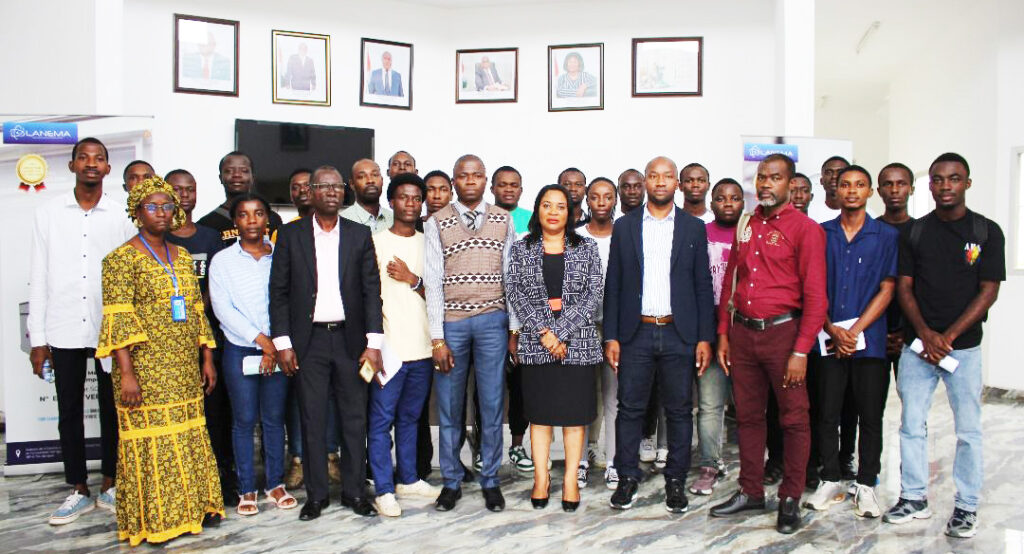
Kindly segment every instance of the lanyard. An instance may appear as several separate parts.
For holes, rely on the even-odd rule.
[[[146,240],[140,233],[138,236],[145,247],[166,273],[171,277],[176,297],[179,291],[177,278],[170,258],[169,247],[165,240],[165,245],[168,263],[165,265],[157,256]]]

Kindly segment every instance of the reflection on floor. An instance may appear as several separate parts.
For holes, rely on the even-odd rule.
[[[978,536],[967,540],[951,539],[942,534],[953,501],[952,464],[955,442],[951,413],[941,388],[934,401],[929,427],[932,458],[930,492],[934,518],[897,526],[855,517],[850,500],[824,513],[804,512],[805,527],[795,535],[783,536],[774,531],[775,514],[771,512],[732,519],[709,518],[708,507],[733,493],[738,467],[733,423],[725,453],[729,463],[729,475],[710,498],[690,495],[690,513],[675,516],[664,511],[662,480],[654,474],[641,485],[640,497],[632,511],[616,512],[607,507],[611,492],[605,488],[600,470],[593,471],[578,513],[563,514],[558,501],[562,471],[556,462],[550,504],[546,510],[532,510],[529,500],[532,476],[518,473],[505,462],[501,475],[508,506],[502,514],[487,513],[477,485],[466,485],[464,497],[452,513],[435,512],[430,500],[403,501],[402,518],[362,518],[339,506],[339,490],[332,491],[332,504],[318,521],[298,522],[298,510],[280,512],[261,500],[261,514],[244,520],[231,512],[221,526],[197,536],[184,536],[162,546],[173,551],[236,552],[481,552],[587,551],[758,552],[1024,552],[1024,425],[1024,405],[1010,401],[988,400],[984,408],[985,456],[986,477]],[[110,512],[95,509],[70,525],[57,528],[48,526],[46,518],[68,492],[60,475],[4,478],[0,483],[0,552],[98,552],[130,549],[116,540],[116,525]],[[898,426],[900,403],[893,390],[888,402],[881,482],[877,490],[883,508],[893,504],[898,494]],[[558,439],[553,457],[562,458]],[[431,481],[440,482],[436,470]]]

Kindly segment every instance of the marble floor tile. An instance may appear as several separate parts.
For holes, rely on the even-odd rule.
[[[575,514],[562,513],[560,503],[562,467],[556,460],[549,507],[534,511],[529,500],[533,475],[519,473],[506,463],[502,468],[501,481],[508,508],[498,515],[486,511],[478,485],[465,485],[463,498],[452,513],[435,512],[430,499],[400,500],[404,511],[402,518],[362,518],[339,506],[339,490],[332,491],[332,505],[315,522],[299,522],[298,510],[280,511],[261,501],[259,516],[243,519],[231,512],[220,527],[195,536],[184,536],[159,546],[143,545],[137,551],[216,552],[235,554],[263,552],[440,552],[478,554],[505,552],[629,552],[892,553],[933,552],[1024,553],[1024,406],[1010,401],[986,401],[983,413],[986,476],[977,537],[964,541],[943,536],[945,522],[952,510],[953,487],[951,472],[955,441],[951,414],[941,386],[934,402],[929,423],[931,461],[929,501],[935,515],[930,519],[897,526],[855,517],[849,500],[825,512],[803,511],[804,528],[788,537],[774,531],[774,511],[727,519],[709,518],[708,507],[727,498],[735,489],[738,470],[734,425],[730,422],[725,454],[729,473],[710,498],[690,495],[690,512],[678,516],[665,511],[661,477],[653,474],[641,484],[640,495],[633,509],[620,513],[607,507],[611,492],[604,487],[603,470],[593,469],[589,486],[582,491],[582,505]],[[0,482],[0,552],[108,552],[132,549],[116,540],[116,524],[111,513],[98,509],[63,527],[49,527],[47,517],[68,492],[61,475],[5,477]],[[876,491],[884,509],[893,503],[899,494],[898,430],[900,403],[893,390],[887,408],[881,482]],[[562,458],[560,437],[552,448],[555,460]],[[430,481],[440,482],[437,470]]]

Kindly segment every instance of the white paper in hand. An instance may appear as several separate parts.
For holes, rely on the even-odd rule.
[[[834,355],[837,351],[830,335],[824,330],[818,333],[819,348],[822,356]],[[857,317],[843,321],[833,323],[834,326],[848,330],[857,322]],[[857,335],[856,351],[864,350],[866,347],[866,342],[863,332]]]
[[[957,368],[959,364],[958,360],[950,356],[946,356],[935,365],[945,370],[950,373],[954,372]],[[924,351],[923,343],[920,338],[917,338],[911,343],[910,348],[914,353],[919,354]]]
[[[387,382],[391,380],[401,369],[402,362],[397,353],[389,344],[387,338],[382,341],[381,348],[381,354],[383,363],[383,367],[382,371],[378,372],[377,379],[381,387],[385,386]]]

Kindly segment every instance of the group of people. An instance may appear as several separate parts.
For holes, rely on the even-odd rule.
[[[32,367],[38,376],[49,362],[55,372],[65,476],[73,491],[49,519],[53,525],[69,523],[96,506],[116,511],[120,540],[157,543],[219,523],[227,503],[242,517],[260,512],[258,485],[277,510],[299,507],[289,490],[306,485],[300,520],[315,520],[330,503],[329,482],[341,482],[341,504],[362,516],[400,516],[400,497],[432,497],[437,511],[454,510],[466,481],[478,480],[487,510],[506,508],[500,485],[506,389],[512,443],[506,453],[515,469],[534,473],[531,506],[544,510],[552,488],[550,452],[554,427],[561,427],[565,454],[561,508],[576,511],[603,438],[611,509],[632,508],[650,463],[664,475],[666,510],[687,512],[687,493],[710,496],[724,475],[724,413],[734,405],[740,455],[739,490],[708,511],[713,518],[766,509],[765,486],[778,484],[778,532],[793,533],[801,526],[801,507],[822,511],[852,495],[855,514],[895,523],[930,517],[926,420],[935,386],[944,380],[956,423],[955,506],[945,531],[956,538],[975,534],[981,485],[981,326],[1005,276],[1003,236],[997,224],[966,208],[969,163],[956,153],[943,154],[927,169],[936,210],[915,221],[906,212],[915,176],[904,164],[888,164],[877,177],[837,156],[824,163],[825,216],[820,224],[806,215],[813,196],[810,182],[784,154],[761,160],[754,181],[757,206],[744,206],[743,185],[731,178],[712,183],[706,167],[659,157],[610,181],[569,167],[536,195],[532,212],[519,206],[523,190],[520,172],[504,165],[489,175],[481,158],[468,154],[456,159],[451,176],[437,169],[420,178],[413,156],[401,151],[390,157],[385,177],[374,160],[357,160],[348,183],[333,165],[294,171],[288,185],[299,217],[286,224],[255,191],[253,159],[240,151],[227,154],[218,167],[226,201],[195,223],[196,180],[183,168],[159,177],[148,162],[132,161],[123,172],[128,218],[102,189],[110,167],[103,143],[85,137],[71,151],[76,188],[36,210],[29,322]],[[902,403],[900,499],[884,513],[875,494],[891,368]],[[82,391],[90,362],[99,382],[103,482],[95,502],[86,481]],[[427,483],[433,451],[429,425],[431,396],[439,418],[440,487]],[[255,424],[262,430],[263,477],[254,475]],[[887,209],[877,220],[866,212],[876,187]],[[696,477],[689,479],[695,418],[698,456]],[[459,459],[467,439],[474,453],[473,470]],[[531,453],[522,445],[529,427]]]

